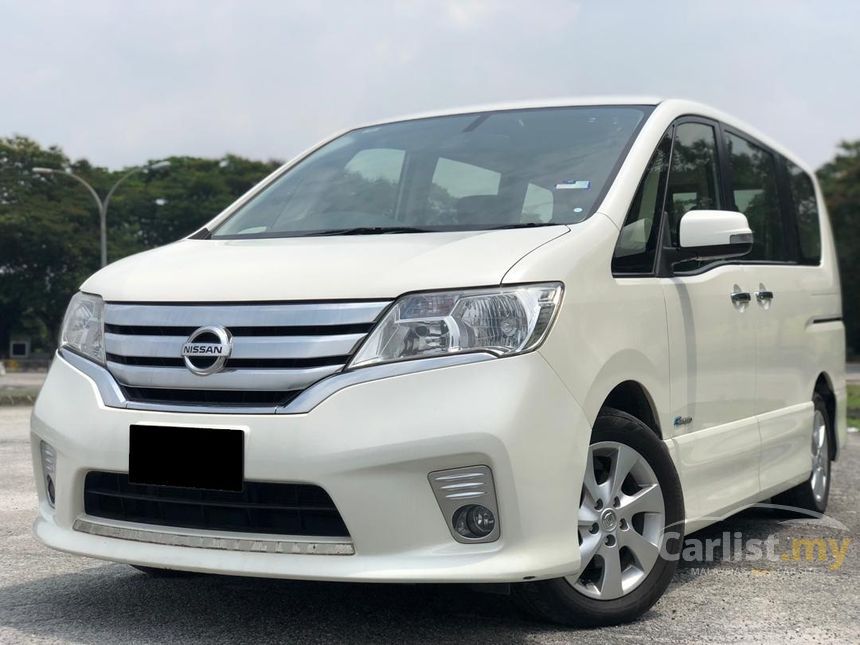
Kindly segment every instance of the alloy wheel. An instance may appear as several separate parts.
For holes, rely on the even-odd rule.
[[[826,421],[824,415],[820,410],[816,410],[813,418],[812,451],[812,474],[810,480],[813,495],[817,503],[821,504],[826,493],[827,486],[829,459],[829,450]]]
[[[627,594],[639,586],[652,570],[660,555],[666,515],[662,491],[658,480],[652,468],[640,453],[628,445],[609,441],[590,445],[578,516],[578,528],[581,557],[580,574],[565,578],[577,591],[589,597],[601,600],[612,600]]]

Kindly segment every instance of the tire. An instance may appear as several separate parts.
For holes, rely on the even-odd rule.
[[[681,485],[673,462],[665,446],[650,428],[634,416],[612,409],[604,409],[596,420],[589,448],[589,462],[595,470],[586,470],[579,516],[579,538],[584,564],[580,573],[569,577],[513,585],[513,597],[525,611],[539,619],[570,626],[591,627],[614,625],[634,620],[648,610],[662,595],[669,584],[676,569],[683,540],[684,505]],[[623,481],[622,491],[612,498],[610,490],[614,485],[612,454],[623,464],[638,458]],[[643,507],[644,491],[653,488],[654,478],[659,486]],[[590,525],[592,509],[599,513],[597,521]],[[605,497],[607,504],[593,500]],[[639,562],[651,562],[649,569]],[[597,488],[589,487],[588,481],[593,481]],[[640,540],[647,535],[648,546]],[[614,567],[603,564],[612,561],[616,563]],[[619,575],[610,575],[610,570],[617,571]],[[622,585],[621,570],[626,575]],[[649,512],[636,512],[646,507]],[[638,456],[630,457],[630,449]]]
[[[774,497],[773,501],[777,504],[791,508],[787,510],[801,516],[825,513],[827,506],[831,480],[831,445],[833,424],[823,397],[817,393],[813,396],[814,409],[812,441],[812,471],[809,478],[804,482]],[[823,477],[823,486],[820,482]]]
[[[136,565],[128,565],[133,568],[153,578],[184,578],[204,575],[196,572],[151,567]]]

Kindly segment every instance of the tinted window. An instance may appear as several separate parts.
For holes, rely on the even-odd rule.
[[[393,228],[412,227],[431,230],[463,230],[542,223],[563,224],[580,222],[590,215],[648,109],[632,106],[598,106],[504,111],[419,119],[376,126],[350,132],[327,144],[288,170],[218,227],[212,237],[270,237],[311,234],[346,228]]]
[[[666,201],[666,208],[669,216],[671,241],[677,247],[680,218],[690,210],[720,209],[719,182],[715,131],[712,126],[698,123],[682,123],[675,127],[675,137],[671,158]]]
[[[669,156],[671,148],[671,137],[667,135],[658,147],[651,159],[634,198],[619,236],[612,263],[613,272],[622,273],[651,273],[654,268],[660,223],[663,212],[667,171],[669,166]]]
[[[801,262],[811,264],[819,264],[821,254],[821,240],[816,196],[813,182],[809,175],[796,165],[785,159],[786,167],[788,171],[793,210],[793,215],[796,219],[797,223],[800,258]]]
[[[753,250],[745,259],[756,261],[785,260],[783,227],[781,220],[775,159],[772,153],[736,135],[729,133],[726,137],[731,173],[730,186],[734,209],[746,215],[754,236]]]

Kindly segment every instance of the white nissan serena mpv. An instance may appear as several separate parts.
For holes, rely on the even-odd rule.
[[[342,133],[287,164],[187,239],[117,262],[87,280],[69,304],[58,352],[32,414],[32,450],[41,507],[34,532],[45,544],[64,551],[131,564],[154,575],[165,570],[300,579],[377,582],[505,583],[526,608],[548,620],[585,626],[630,620],[648,609],[668,587],[685,534],[767,498],[815,514],[826,510],[831,470],[845,436],[844,331],[834,245],[822,197],[811,171],[785,149],[735,119],[706,106],[679,100],[576,100],[458,110],[379,123]]]

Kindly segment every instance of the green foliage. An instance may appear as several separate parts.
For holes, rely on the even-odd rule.
[[[849,427],[853,427],[860,428],[860,385],[848,385],[847,414]]]
[[[826,200],[835,238],[841,274],[843,295],[843,310],[849,351],[855,355],[860,354],[860,141],[841,143],[835,158],[820,169],[818,175]]]
[[[92,171],[86,163],[71,164],[61,151],[55,148],[44,150],[31,140],[21,137],[0,140],[0,340],[2,351],[7,347],[10,331],[23,328],[38,336],[53,336],[60,324],[66,301],[80,283],[82,277],[98,267],[98,239],[92,232],[98,221],[89,195],[78,186],[78,190],[69,190],[70,186],[61,186],[56,181],[30,172],[32,166],[69,167],[87,175]]]
[[[109,217],[110,235],[109,260],[114,260],[139,251],[169,243],[193,232],[213,217],[278,166],[280,162],[257,162],[230,155],[221,161],[188,157],[173,157],[169,168],[134,175],[124,183],[111,203]]]
[[[92,166],[86,161],[71,162],[58,147],[44,149],[28,138],[17,136],[0,140],[0,356],[6,351],[11,332],[19,332],[35,338],[37,346],[46,351],[53,346],[68,299],[89,275],[99,268],[99,220],[95,202],[82,185],[65,176],[32,174],[32,167],[68,168],[92,184],[102,197],[128,169],[115,172]],[[261,162],[230,156],[220,161],[187,157],[172,158],[170,168],[134,174],[122,184],[111,201],[108,214],[108,255],[109,261],[173,241],[196,230],[279,165],[277,161]]]

